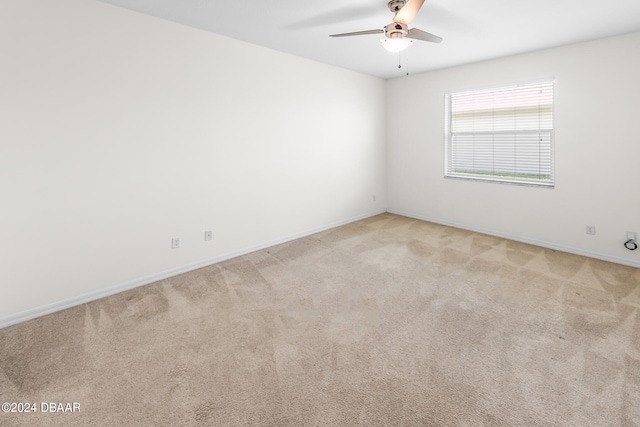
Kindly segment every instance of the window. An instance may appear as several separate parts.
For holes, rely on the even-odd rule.
[[[481,90],[450,92],[445,95],[445,177],[554,187],[553,168],[553,80]]]

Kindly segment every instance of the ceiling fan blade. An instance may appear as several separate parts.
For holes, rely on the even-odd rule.
[[[406,37],[419,40],[437,43],[440,43],[442,40],[442,38],[438,36],[429,33],[415,28],[409,30]]]
[[[422,6],[425,0],[409,0],[396,14],[393,21],[397,23],[408,25],[414,20],[418,12]]]
[[[384,29],[377,29],[373,30],[368,30],[355,32],[336,34],[330,35],[330,37],[340,37],[351,36],[364,35],[377,34],[384,33]]]

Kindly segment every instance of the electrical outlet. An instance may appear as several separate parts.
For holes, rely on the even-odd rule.
[[[634,232],[627,232],[627,240],[631,240],[635,241],[636,239],[636,233]]]
[[[172,249],[176,249],[180,247],[180,238],[176,237],[175,237],[171,239],[171,247]]]
[[[373,198],[373,202],[376,202],[377,198],[376,195],[372,195],[374,196],[371,198]]]
[[[597,234],[596,233],[596,227],[594,226],[587,225],[586,224],[585,229],[586,234],[593,235]]]
[[[212,239],[212,231],[205,231],[204,236],[204,240],[207,241],[211,241]]]

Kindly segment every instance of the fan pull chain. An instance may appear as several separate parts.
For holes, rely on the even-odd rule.
[[[406,56],[406,74],[408,77],[409,73],[409,54],[407,51]],[[401,61],[402,59],[402,52],[399,52],[398,55],[399,62],[398,63],[398,69],[401,69],[402,67]]]
[[[406,57],[406,76],[410,75],[409,74],[409,53],[407,50]]]

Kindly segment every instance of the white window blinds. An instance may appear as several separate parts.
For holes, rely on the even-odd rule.
[[[446,145],[445,176],[450,177],[549,186],[553,186],[553,81],[540,82],[490,89],[447,93],[445,97],[446,110],[445,119]]]

